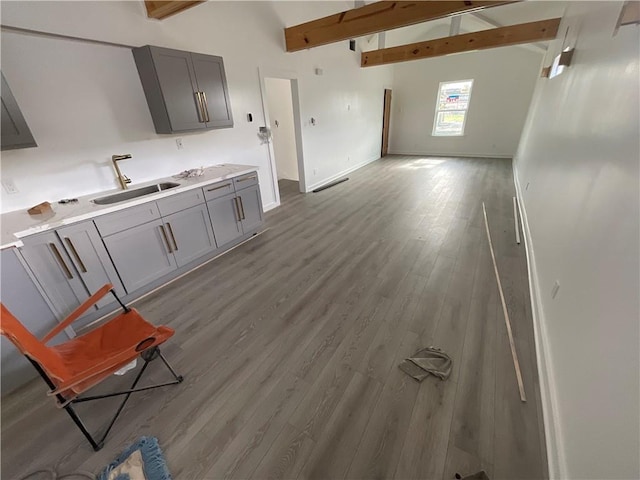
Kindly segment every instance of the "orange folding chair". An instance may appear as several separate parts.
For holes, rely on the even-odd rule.
[[[43,339],[39,340],[30,332],[1,304],[0,333],[8,338],[32,364],[50,388],[48,396],[56,396],[58,408],[64,408],[95,450],[99,450],[132,393],[182,383],[183,377],[177,374],[159,350],[159,346],[174,335],[174,330],[165,326],[157,327],[149,323],[135,310],[124,305],[114,292],[112,285],[107,284],[95,293],[46,335]],[[102,325],[86,333],[54,346],[47,346],[48,342],[81,316],[87,310],[110,291],[122,308],[124,312]],[[124,398],[100,439],[95,441],[73,408],[72,404],[117,396],[122,394]],[[130,388],[124,391],[92,396],[78,396],[134,360],[139,354],[144,363]],[[176,380],[171,382],[136,388],[149,363],[159,357]]]

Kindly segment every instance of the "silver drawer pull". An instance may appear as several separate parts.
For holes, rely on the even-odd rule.
[[[231,186],[230,182],[229,184],[227,184],[215,187],[206,190],[209,192],[221,189],[226,188],[230,186]]]
[[[234,197],[233,199],[235,204],[236,209],[237,219],[238,222],[242,220],[242,217],[240,211],[239,201],[238,197]]]
[[[160,225],[159,227],[161,231],[165,241],[168,248],[169,253],[173,253],[173,250],[170,243],[169,242],[168,238],[164,225]]]
[[[59,263],[68,279],[72,279],[74,278],[71,272],[71,271],[65,262],[57,247],[54,243],[49,243],[51,249],[58,262]]]
[[[175,251],[178,251],[178,248],[176,240],[170,223],[168,222],[167,222],[166,226],[167,225],[169,232],[169,233],[173,241]]]
[[[78,253],[74,245],[69,237],[65,237],[65,240],[67,243],[71,252],[75,258],[80,268],[83,273],[87,273],[87,269],[81,258]]]
[[[257,177],[256,175],[252,175],[254,176],[245,177],[238,179],[237,182],[241,182],[243,181],[257,179]]]
[[[244,210],[243,205],[242,197],[238,197],[239,200],[242,217],[242,220],[244,220],[246,219]]]

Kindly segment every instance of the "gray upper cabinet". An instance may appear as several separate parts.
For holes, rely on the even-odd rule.
[[[194,260],[214,250],[216,245],[206,205],[201,204],[173,214],[163,218],[165,226],[168,232],[173,248],[173,253],[178,267],[185,265]]]
[[[176,260],[172,254],[173,248],[167,230],[162,221],[158,219],[102,238],[107,249],[119,274],[125,288],[129,294],[176,269]]]
[[[56,231],[66,251],[68,256],[86,287],[89,293],[93,294],[105,284],[110,283],[114,286],[116,294],[123,297],[126,293],[95,226],[93,221],[89,220],[61,228]],[[97,303],[98,308],[104,307],[116,301],[112,295],[108,295]]]
[[[233,121],[229,98],[223,61],[222,57],[192,53],[191,55],[198,85],[198,89],[201,93],[204,104],[204,109],[206,116],[206,124],[207,128],[221,128],[233,126]]]
[[[55,232],[51,231],[27,237],[23,239],[24,246],[20,248],[20,252],[28,266],[46,294],[59,320],[64,318],[89,297],[88,292]]]
[[[5,79],[4,75],[1,75],[1,91],[0,95],[1,99],[1,149],[6,150],[33,147],[37,146],[34,138]]]
[[[198,54],[182,51],[151,46],[145,46],[133,49],[133,53],[155,128],[157,133],[169,133],[218,128],[232,127],[233,123],[223,62],[222,57]]]

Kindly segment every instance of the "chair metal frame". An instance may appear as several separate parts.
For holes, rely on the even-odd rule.
[[[104,445],[105,440],[130,397],[132,393],[144,391],[181,383],[185,377],[176,373],[173,368],[162,354],[158,346],[154,346],[140,350],[140,356],[144,362],[130,388],[126,390],[98,395],[82,396],[67,399],[60,393],[55,393],[58,405],[66,411],[91,445],[94,451],[99,451]],[[91,434],[74,409],[73,404],[103,399],[121,395],[125,396],[101,437],[97,439]],[[136,388],[150,362],[159,357],[176,380],[159,384]],[[56,385],[37,362],[25,355],[49,387],[53,393],[56,389]],[[110,291],[126,314],[131,311],[120,299],[111,287]]]

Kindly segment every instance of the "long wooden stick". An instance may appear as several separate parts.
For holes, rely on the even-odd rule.
[[[514,365],[521,401],[526,403],[526,397],[518,358],[512,332],[511,325],[507,309],[496,261],[491,238],[485,205],[484,202],[482,203],[485,226],[492,259],[501,301],[506,326]]]
[[[517,200],[515,196],[513,198],[514,220],[515,231],[516,239],[516,243],[519,244],[521,243],[519,225],[518,219]]]

